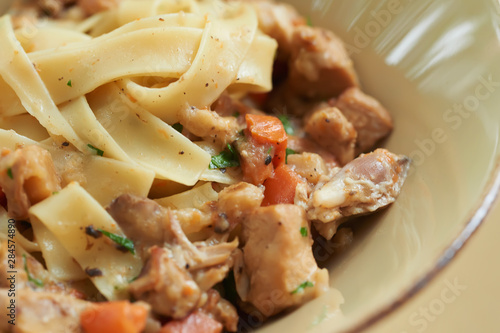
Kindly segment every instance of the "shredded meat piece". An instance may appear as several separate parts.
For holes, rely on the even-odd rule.
[[[201,207],[205,209],[187,208],[174,210],[172,211],[175,215],[182,229],[186,235],[194,234],[216,223],[216,213],[217,212],[213,211],[212,205],[206,205],[206,207]]]
[[[200,252],[205,251],[205,260],[197,265],[190,265],[187,258],[183,258],[183,250],[176,246],[161,248],[154,245],[150,250],[150,256],[138,279],[129,285],[130,292],[138,299],[145,301],[150,304],[155,313],[178,319],[184,318],[191,312],[202,305],[204,301],[202,295],[216,284],[223,280],[232,266],[230,255],[237,246],[237,243],[225,243],[213,246],[197,243]]]
[[[376,142],[385,137],[390,133],[393,127],[391,116],[385,108],[374,98],[365,94],[357,86],[346,90],[339,96],[338,100],[333,103],[354,127],[358,134],[356,145],[356,155],[371,149],[375,146]]]
[[[355,155],[355,146],[357,133],[353,126],[346,118],[339,109],[327,105],[316,110],[308,116],[305,122],[304,128],[307,134],[319,145],[333,153],[338,159],[341,164],[344,165],[352,160]]]
[[[201,311],[224,325],[225,330],[232,332],[236,332],[239,318],[236,310],[234,306],[226,300],[221,297],[218,291],[212,289],[207,292],[207,300],[205,304],[201,309]]]
[[[138,279],[133,282],[129,285],[129,290],[134,297],[149,303],[155,313],[171,317],[175,319],[182,319],[197,307],[201,296],[201,292],[198,286],[185,269],[180,268],[171,257],[171,253],[166,249],[154,246],[150,250],[151,255],[147,263],[144,267]]]
[[[208,141],[212,141],[223,147],[232,142],[237,138],[240,127],[236,118],[231,116],[229,117],[222,117],[217,114],[219,113],[206,109],[199,109],[193,106],[191,106],[182,110],[179,114],[179,121],[189,132]]]
[[[304,210],[299,206],[282,204],[258,208],[243,223],[243,236],[245,243],[242,254],[234,270],[238,293],[243,301],[248,301],[265,316],[271,316],[291,307],[298,306],[319,295],[328,288],[328,272],[324,269],[319,269],[314,259],[311,248],[313,242]],[[300,229],[304,228],[308,235],[304,236]]]
[[[8,212],[11,217],[18,219],[24,219],[28,218],[28,209],[33,205],[52,195],[52,193],[60,190],[60,180],[55,170],[51,156],[48,151],[36,146],[27,146],[8,153],[0,158],[0,186],[7,197],[8,205]]]
[[[172,251],[172,255],[179,267],[188,266],[190,271],[195,271],[201,269],[207,269],[211,267],[225,264],[232,252],[238,245],[237,239],[231,243],[209,244],[203,242],[191,243],[182,230],[175,210],[165,208],[152,200],[131,195],[125,194],[114,200],[107,208],[108,213],[118,222],[126,236],[132,240],[143,258],[149,257],[147,251],[151,246],[167,247]]]
[[[201,311],[195,311],[188,316],[182,320],[176,320],[168,322],[165,326],[164,325],[159,333],[181,333],[192,332],[215,333],[221,333],[223,329],[223,325],[216,321],[206,314]]]
[[[6,322],[12,318],[6,317],[6,311],[2,311],[0,315],[0,328],[2,332],[9,332],[22,333],[83,333],[80,323],[80,313],[93,303],[80,300],[71,296],[55,293],[40,291],[32,291],[30,288],[16,289],[16,307],[15,326],[11,325]],[[8,297],[8,289],[0,289],[0,303],[5,310],[11,301]]]
[[[182,230],[175,210],[164,208],[152,200],[129,195],[122,195],[113,201],[107,210],[118,223],[127,237],[133,241],[142,258],[149,261],[139,279],[130,285],[130,291],[137,298],[151,303],[153,310],[158,313],[176,318],[183,318],[191,311],[200,306],[200,294],[207,291],[225,278],[233,263],[231,255],[238,246],[237,238],[232,243],[224,242],[199,242],[191,243]]]
[[[357,78],[354,70],[352,61],[348,55],[341,40],[332,32],[321,28],[316,28],[305,26],[300,26],[295,29],[292,41],[292,52],[290,60],[288,81],[291,91],[302,97],[310,99],[325,99],[337,96],[349,87],[358,86]]]
[[[326,183],[319,183],[311,195],[307,205],[307,216],[309,220],[315,221],[314,225],[320,234],[327,239],[331,239],[335,233],[339,224],[343,222],[348,217],[373,212],[394,202],[399,193],[406,178],[410,163],[407,157],[391,153],[384,149],[378,149],[371,153],[362,155],[346,165]]]

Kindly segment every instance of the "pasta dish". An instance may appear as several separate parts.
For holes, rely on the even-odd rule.
[[[261,322],[277,314],[286,313],[326,292],[330,286],[328,271],[318,266],[311,247],[318,239],[348,247],[354,233],[341,223],[390,205],[400,192],[410,164],[409,159],[376,146],[393,129],[390,114],[378,101],[361,90],[352,62],[339,38],[330,31],[314,26],[291,6],[266,0],[227,1],[217,0],[20,0],[0,20],[0,288],[1,317],[0,332],[108,332],[147,333],[247,331],[249,315]]]

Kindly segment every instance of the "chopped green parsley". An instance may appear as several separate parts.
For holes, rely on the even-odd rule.
[[[13,173],[11,168],[8,168],[7,170],[7,174],[10,179],[11,179],[15,178],[13,177]]]
[[[95,151],[98,156],[103,156],[104,152],[104,151],[98,148],[97,148],[90,144],[86,145],[89,146],[87,147]]]
[[[23,254],[23,258],[24,270],[25,270],[27,275],[28,281],[33,283],[34,284],[39,287],[43,287],[44,285],[43,281],[39,279],[32,277],[29,271],[27,263],[27,259],[26,254]]]
[[[130,253],[135,254],[135,248],[133,242],[129,239],[109,232],[102,229],[98,229],[101,233],[110,239],[121,247],[122,247],[130,252]]]
[[[309,287],[313,287],[314,285],[313,283],[309,281],[306,281],[301,284],[295,290],[290,293],[293,294],[294,294],[302,292],[305,288]]]
[[[279,115],[278,117],[282,123],[284,127],[286,133],[290,135],[294,135],[294,129],[287,115]]]
[[[176,123],[172,125],[172,129],[173,128],[180,133],[182,133],[183,129],[183,125],[179,123]]]
[[[218,169],[230,167],[235,167],[240,165],[237,152],[234,149],[230,144],[228,144],[226,149],[219,154],[220,155],[212,156],[211,161],[209,165],[209,169]]]

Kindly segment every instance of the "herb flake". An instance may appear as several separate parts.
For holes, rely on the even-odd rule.
[[[306,281],[301,284],[295,290],[291,292],[291,294],[295,294],[298,293],[303,292],[304,289],[308,287],[314,287],[314,286],[313,282],[309,281]]]
[[[7,170],[7,174],[10,179],[14,179],[13,175],[12,168],[8,168]]]
[[[306,227],[301,227],[300,230],[300,232],[303,237],[307,237],[308,235],[308,231]]]
[[[25,270],[27,275],[28,281],[33,283],[34,284],[39,287],[43,287],[44,285],[43,281],[39,279],[32,277],[29,271],[27,263],[27,259],[26,254],[23,254],[23,260],[24,270]]]
[[[294,135],[295,132],[293,127],[287,115],[279,115],[278,117],[282,123],[284,127],[286,133],[290,135]]]
[[[90,144],[86,145],[92,150],[94,150],[98,156],[103,156],[104,152],[104,151],[98,148],[97,148]]]
[[[209,169],[220,169],[230,167],[235,167],[240,165],[237,152],[234,149],[230,144],[227,144],[227,148],[218,155],[212,156],[211,161],[209,165]]]
[[[306,22],[309,27],[312,27],[313,26],[312,19],[309,15],[307,18],[307,22]]]
[[[67,83],[67,86],[72,87],[72,82],[70,79]]]
[[[102,229],[96,229],[99,231],[104,235],[120,246],[128,250],[130,253],[135,254],[135,248],[133,242],[129,239],[109,232]]]
[[[179,123],[176,123],[172,125],[172,129],[173,128],[180,133],[182,133],[183,129],[183,125]]]

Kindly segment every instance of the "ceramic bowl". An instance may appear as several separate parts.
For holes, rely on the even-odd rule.
[[[338,311],[339,294],[334,291],[260,328],[259,332],[354,332],[362,330],[397,310],[400,305],[424,288],[442,267],[449,263],[480,224],[499,190],[500,180],[498,172],[500,109],[500,3],[496,0],[382,0],[376,1],[354,0],[288,0],[315,24],[329,28],[342,37],[353,58],[364,90],[377,98],[391,111],[396,129],[383,145],[391,151],[409,156],[412,160],[411,172],[396,203],[371,218],[358,221],[354,231],[355,241],[347,251],[335,255],[335,249],[324,244],[314,250],[321,255],[334,253],[332,258],[321,263],[330,271],[331,286],[338,289],[344,300]]]

